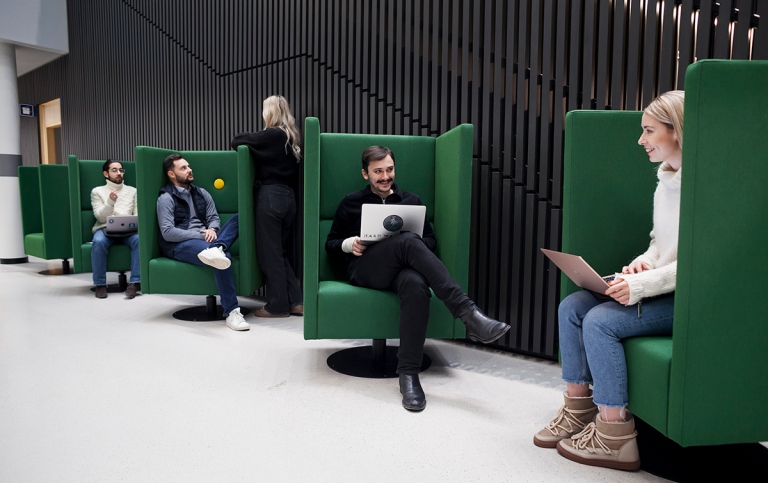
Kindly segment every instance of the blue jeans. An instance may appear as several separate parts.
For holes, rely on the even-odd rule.
[[[192,239],[179,242],[174,248],[173,259],[180,261],[197,265],[205,265],[196,255],[208,248],[218,246],[223,248],[227,258],[232,259],[228,250],[237,239],[239,235],[238,214],[234,214],[219,230],[217,239],[210,243],[202,239]],[[220,295],[224,316],[228,315],[231,311],[239,307],[232,269],[231,266],[223,271],[213,268],[216,285]]]
[[[131,251],[131,272],[129,283],[140,283],[140,270],[139,237],[137,233],[129,236],[113,237],[105,235],[103,228],[93,233],[91,256],[93,283],[97,286],[102,286],[106,285],[106,274],[108,253],[111,246],[116,243],[121,243],[130,247]]]
[[[628,405],[626,361],[621,339],[637,336],[668,335],[672,334],[674,295],[670,294],[643,300],[640,315],[637,305],[625,306],[614,301],[603,302],[596,299],[589,291],[585,290],[568,295],[559,305],[559,333],[563,380],[568,383],[593,385],[593,400],[598,406],[622,408]]]
[[[265,307],[268,312],[275,314],[288,314],[291,308],[303,302],[301,287],[288,258],[288,252],[291,240],[290,236],[294,223],[296,212],[296,203],[293,189],[285,185],[275,184],[261,186],[257,193],[256,202],[256,247],[259,266],[265,277],[267,303]]]

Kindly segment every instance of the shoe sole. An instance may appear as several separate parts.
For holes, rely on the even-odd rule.
[[[564,449],[558,444],[557,446],[557,450],[560,455],[572,461],[582,464],[598,467],[602,467],[626,471],[635,471],[640,469],[640,460],[633,462],[622,462],[613,460],[585,458]]]
[[[224,270],[228,269],[231,265],[231,261],[227,258],[213,258],[203,257],[198,255],[199,260],[205,264],[219,270]]]
[[[559,440],[553,441],[552,442],[548,441],[543,441],[538,439],[534,435],[533,441],[534,445],[538,447],[544,448],[548,448],[552,449],[557,447],[559,442]]]
[[[249,326],[242,328],[236,328],[230,325],[231,324],[226,324],[228,328],[229,328],[236,331],[245,331],[250,330],[250,326]]]
[[[483,340],[472,334],[468,333],[469,339],[475,342],[480,342],[486,344],[494,342],[499,339],[507,333],[511,328],[508,324],[507,327],[498,334],[487,340]]]
[[[260,309],[253,312],[255,317],[264,318],[285,318],[289,317],[289,314],[272,314],[263,310]]]
[[[407,405],[403,402],[403,407],[407,410],[413,412],[420,412],[424,410],[426,406],[426,402],[423,406],[413,406]]]

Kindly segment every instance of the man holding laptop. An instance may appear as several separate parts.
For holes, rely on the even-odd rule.
[[[106,268],[109,249],[114,243],[123,243],[131,248],[131,274],[125,294],[129,299],[133,299],[140,288],[139,238],[136,229],[135,219],[132,227],[128,224],[127,229],[115,234],[109,231],[110,225],[114,225],[114,217],[137,216],[136,188],[124,184],[124,170],[121,162],[108,159],[103,166],[103,174],[106,179],[105,185],[96,187],[91,191],[91,204],[96,221],[93,228],[93,233],[91,255],[93,282],[96,287],[95,294],[96,298],[107,298],[106,275]]]
[[[395,159],[391,150],[382,146],[371,146],[364,151],[362,157],[362,177],[370,183],[363,189],[347,195],[338,206],[326,243],[326,250],[331,258],[346,258],[349,280],[353,285],[380,290],[396,291],[400,299],[400,340],[397,369],[403,406],[410,411],[422,411],[427,403],[418,376],[421,364],[429,314],[430,287],[455,317],[462,320],[466,326],[469,338],[475,341],[490,343],[500,338],[510,329],[509,325],[487,317],[451,278],[447,269],[434,253],[437,243],[434,233],[422,210],[421,232],[403,231],[409,221],[388,218],[385,223],[395,236],[370,236],[381,241],[366,241],[361,239],[361,226],[363,206],[367,204],[386,205],[423,205],[418,195],[401,190],[395,183]],[[404,210],[398,217],[409,216]]]

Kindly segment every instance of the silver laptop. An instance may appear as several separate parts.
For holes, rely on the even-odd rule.
[[[137,215],[112,215],[107,217],[105,231],[106,234],[112,236],[125,236],[137,233],[138,229],[138,219]]]
[[[377,204],[362,204],[360,239],[365,244],[374,243],[390,237],[398,235],[402,232],[412,232],[421,237],[423,233],[423,229],[426,211],[426,207],[422,205]]]
[[[616,275],[611,275],[603,277],[598,274],[581,256],[573,255],[541,248],[541,251],[564,273],[579,287],[593,291],[603,295],[609,286],[608,282],[612,281]]]

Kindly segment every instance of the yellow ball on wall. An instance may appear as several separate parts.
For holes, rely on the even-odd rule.
[[[223,188],[225,183],[224,183],[223,179],[219,178],[214,181],[214,187],[219,190]]]

